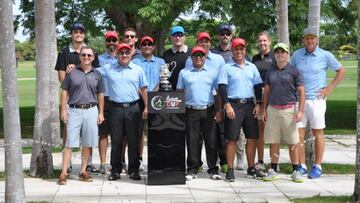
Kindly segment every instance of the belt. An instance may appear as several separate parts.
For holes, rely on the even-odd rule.
[[[111,105],[117,107],[127,108],[138,103],[138,101],[136,101],[125,103],[119,103],[112,101],[111,100]]]
[[[292,108],[296,105],[294,104],[288,104],[284,105],[271,105],[272,107],[278,109],[283,109]]]
[[[234,103],[246,104],[247,103],[254,103],[254,98],[245,98],[243,99],[229,99],[228,98],[229,102]]]
[[[214,105],[212,104],[208,104],[210,105],[202,105],[198,106],[190,105],[186,105],[186,109],[187,108],[195,110],[205,110]]]
[[[91,108],[98,105],[95,103],[91,103],[89,104],[73,104],[68,106],[72,108],[87,109]]]

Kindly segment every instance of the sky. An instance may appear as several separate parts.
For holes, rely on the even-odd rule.
[[[20,41],[21,42],[25,41],[29,36],[24,36],[22,33],[23,30],[21,26],[20,26],[18,30],[15,34],[15,39]],[[20,14],[19,8],[20,0],[15,0],[15,4],[13,4],[13,15],[17,15]]]

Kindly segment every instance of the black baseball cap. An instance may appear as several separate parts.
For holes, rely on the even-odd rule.
[[[83,31],[84,32],[85,32],[85,28],[83,24],[81,23],[76,22],[74,23],[73,23],[71,27],[71,31],[73,31],[79,29]]]

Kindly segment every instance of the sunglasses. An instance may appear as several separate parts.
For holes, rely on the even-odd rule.
[[[94,55],[90,54],[86,54],[85,53],[81,54],[82,57],[86,57],[90,58]]]
[[[147,46],[152,47],[153,45],[153,43],[144,43],[140,46],[146,47]]]
[[[112,38],[108,38],[107,40],[106,38],[106,42],[110,43],[113,42],[113,43],[117,42],[117,39]]]
[[[229,36],[232,34],[230,33],[220,33],[220,36],[226,36],[224,35]]]
[[[124,38],[129,38],[133,39],[137,36],[135,35],[124,35]]]
[[[174,37],[183,37],[184,35],[184,34],[180,32],[177,32],[172,35]]]
[[[119,52],[118,54],[121,56],[126,56],[130,55],[130,51],[125,51],[127,52]]]
[[[205,54],[201,52],[197,52],[192,55],[193,58],[197,58],[200,57],[201,58],[205,56]]]

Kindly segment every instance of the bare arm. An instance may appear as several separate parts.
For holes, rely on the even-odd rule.
[[[304,113],[305,97],[305,90],[304,86],[300,86],[296,88],[298,89],[297,90],[299,95],[299,104],[298,111],[295,118],[296,122],[300,122],[303,118]]]
[[[344,67],[342,67],[335,72],[337,72],[335,77],[334,78],[328,86],[318,91],[318,96],[321,97],[326,97],[331,94],[331,93],[340,82],[344,79],[346,71]]]
[[[67,113],[67,107],[68,95],[69,95],[67,90],[62,90],[61,93],[61,120],[65,123],[67,123],[68,116]]]
[[[62,70],[58,70],[58,79],[60,83],[65,79],[66,73],[66,72]]]
[[[265,85],[264,89],[263,98],[263,109],[262,120],[265,121],[267,120],[267,110],[269,98],[270,89],[270,85]]]
[[[98,119],[98,124],[101,124],[104,120],[104,94],[102,93],[98,93],[97,95],[99,112]]]

